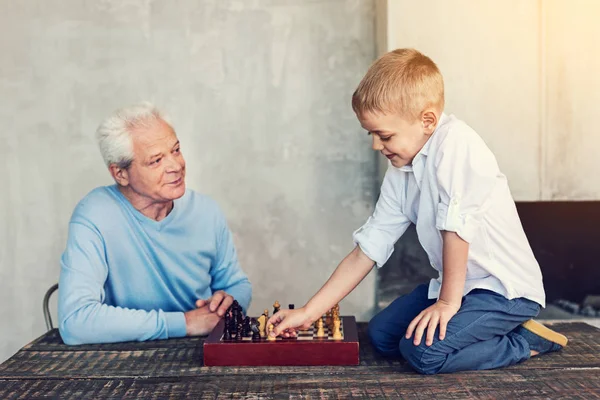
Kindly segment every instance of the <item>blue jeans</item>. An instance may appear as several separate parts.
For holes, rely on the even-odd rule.
[[[412,293],[397,299],[373,318],[369,324],[369,336],[374,347],[382,354],[393,357],[403,356],[416,371],[423,374],[447,373],[459,371],[492,369],[508,366],[524,361],[530,357],[529,345],[522,337],[510,332],[522,323],[534,317],[539,313],[540,305],[524,298],[509,300],[503,296],[489,290],[475,289],[463,298],[461,307],[448,323],[445,340],[439,340],[439,326],[436,330],[433,345],[425,346],[425,333],[420,345],[415,346],[412,338],[408,339],[404,337],[409,324],[421,311],[435,303],[437,299],[428,299],[428,284],[418,286]]]

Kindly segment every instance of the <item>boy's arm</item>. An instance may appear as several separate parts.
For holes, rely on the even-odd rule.
[[[466,276],[469,243],[463,240],[457,233],[448,231],[442,231],[443,245],[443,260],[444,272],[439,299],[438,301],[455,307],[460,308],[462,300]]]
[[[467,263],[469,244],[460,237],[457,233],[448,231],[442,231],[443,243],[443,256],[444,274],[439,298],[437,302],[423,311],[416,317],[410,323],[406,333],[406,338],[410,338],[414,334],[413,344],[420,345],[425,329],[427,330],[426,345],[430,346],[433,342],[434,335],[437,327],[439,324],[439,336],[440,340],[444,339],[448,322],[460,309],[466,277]]]
[[[328,280],[318,292],[309,300],[305,306],[308,315],[312,322],[317,319],[336,304],[348,295],[368,274],[372,269],[374,265],[374,261],[367,257],[358,245],[341,262]]]
[[[353,239],[356,245],[355,249],[343,259],[327,282],[323,286],[309,301],[304,307],[296,310],[282,310],[272,317],[268,322],[277,325],[274,330],[276,336],[288,328],[307,327],[323,313],[350,293],[371,270],[376,263],[379,268],[385,264],[393,252],[395,243],[406,230],[411,222],[402,211],[402,203],[405,181],[405,176],[395,168],[390,165],[382,183],[380,195],[373,214],[363,226],[353,233]]]
[[[341,262],[328,280],[318,292],[308,301],[306,305],[296,310],[282,310],[269,319],[268,324],[274,324],[273,336],[277,336],[287,329],[303,328],[307,328],[327,310],[340,301],[354,289],[364,278],[370,272],[374,265],[374,261],[365,255],[358,245]]]

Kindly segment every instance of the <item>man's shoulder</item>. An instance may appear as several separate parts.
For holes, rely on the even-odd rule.
[[[118,190],[113,186],[101,186],[92,190],[79,201],[74,210],[72,215],[71,222],[77,222],[80,220],[86,220],[93,221],[97,219],[105,218],[119,209],[119,205],[117,200],[115,191]]]

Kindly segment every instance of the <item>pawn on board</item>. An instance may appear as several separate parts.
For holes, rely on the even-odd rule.
[[[341,321],[338,317],[337,319],[334,319],[333,324],[334,327],[333,332],[333,337],[332,335],[333,340],[342,340],[342,335],[340,331],[340,327]]]
[[[274,329],[274,325],[270,323],[268,327],[267,340],[271,341],[275,341],[276,339],[276,337],[272,337],[270,334],[273,330]]]
[[[323,323],[323,319],[321,318],[320,317],[317,321],[317,330],[316,337],[324,337],[326,336],[324,330]]]

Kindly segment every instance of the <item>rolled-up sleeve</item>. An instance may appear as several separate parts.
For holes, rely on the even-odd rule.
[[[499,170],[495,157],[480,137],[473,132],[459,130],[455,132],[450,132],[442,144],[436,173],[440,197],[436,217],[436,228],[442,231],[450,231],[455,232],[465,241],[471,243],[480,228],[482,218],[489,206],[491,195],[500,179],[505,179]]]
[[[355,244],[359,246],[365,255],[375,262],[378,267],[382,267],[393,253],[395,243],[406,230],[410,224],[410,220],[402,211],[401,197],[398,195],[403,189],[404,182],[403,173],[390,166],[387,171],[382,185],[380,195],[373,214],[366,222],[365,224],[353,233],[353,240]]]

